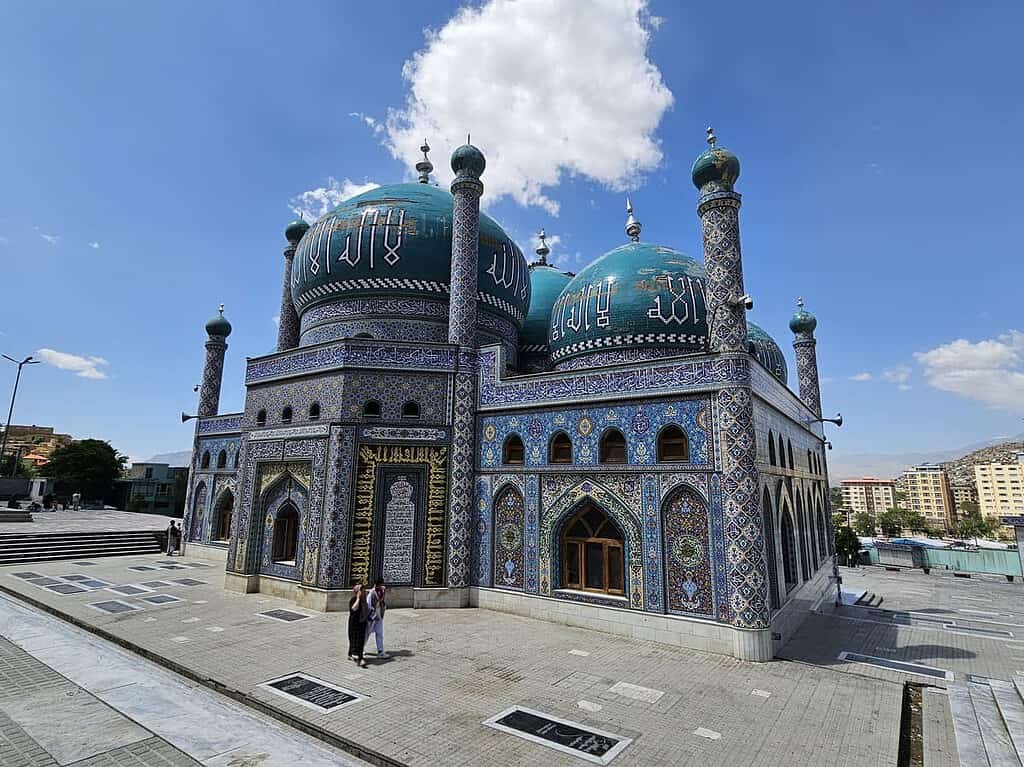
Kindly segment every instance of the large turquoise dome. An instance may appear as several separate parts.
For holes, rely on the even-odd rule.
[[[449,192],[427,184],[407,183],[379,187],[349,199],[324,216],[304,234],[296,250],[292,273],[292,297],[300,317],[313,307],[351,298],[394,296],[415,296],[447,300],[451,267],[453,197]],[[523,253],[496,222],[484,213],[480,215],[478,295],[481,310],[521,326],[530,303],[530,279]]]
[[[705,293],[706,270],[703,264],[672,248],[640,242],[631,242],[609,252],[580,271],[563,290],[552,308],[549,335],[550,356],[557,367],[576,367],[582,357],[615,350],[633,350],[635,358],[705,351],[707,347],[708,332]],[[785,383],[787,374],[781,350],[768,334],[748,321],[751,350],[762,363]]]

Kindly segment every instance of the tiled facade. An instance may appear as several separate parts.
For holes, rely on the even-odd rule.
[[[288,593],[301,604],[333,610],[346,604],[349,585],[387,573],[399,600],[451,606],[494,602],[481,595],[491,591],[521,596],[506,605],[569,603],[662,617],[668,625],[713,627],[684,633],[710,635],[740,658],[770,659],[778,615],[792,631],[787,605],[813,603],[832,549],[823,432],[804,385],[814,358],[797,354],[802,396],[787,389],[784,358],[775,342],[758,328],[757,345],[748,341],[739,243],[739,195],[718,181],[702,186],[699,207],[707,264],[706,307],[693,296],[690,318],[712,338],[689,339],[687,351],[672,350],[672,334],[645,334],[639,348],[578,350],[555,372],[544,345],[520,349],[518,331],[530,293],[518,248],[509,248],[479,212],[481,157],[461,155],[448,220],[450,283],[403,275],[404,248],[416,246],[434,209],[400,208],[402,186],[389,187],[386,212],[326,218],[305,232],[285,270],[297,311],[297,324],[281,335],[278,352],[247,360],[245,410],[228,416],[206,411],[197,423],[185,526],[190,544],[226,549],[228,588]],[[643,294],[626,303],[657,322],[672,322],[687,294],[669,278],[644,283],[658,301],[648,310]],[[356,264],[377,270],[363,281],[337,277]],[[204,371],[218,386],[223,354]],[[563,301],[567,326],[583,320]],[[231,514],[229,540],[219,540],[225,514]],[[676,251],[647,249],[649,258]],[[656,298],[662,284],[672,296]]]

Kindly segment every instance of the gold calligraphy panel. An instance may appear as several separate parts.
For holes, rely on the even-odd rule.
[[[355,504],[350,552],[350,582],[368,583],[370,578],[376,493],[377,469],[385,465],[406,466],[413,464],[422,465],[428,468],[424,552],[424,586],[444,586],[445,509],[447,496],[447,471],[448,447],[386,445],[360,446],[355,487]]]

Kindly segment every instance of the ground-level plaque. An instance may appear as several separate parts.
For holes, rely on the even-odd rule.
[[[259,686],[273,693],[290,699],[294,702],[324,712],[331,712],[364,699],[363,695],[308,675],[303,673],[294,673],[264,683]]]
[[[484,725],[578,757],[597,764],[607,765],[631,743],[632,739],[566,720],[519,706],[514,706],[484,721]]]

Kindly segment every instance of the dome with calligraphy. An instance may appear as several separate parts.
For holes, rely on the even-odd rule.
[[[292,298],[301,319],[314,308],[349,299],[391,297],[436,299],[447,303],[451,271],[453,197],[448,191],[423,183],[406,183],[378,187],[349,199],[314,223],[298,242],[292,268]],[[530,282],[527,263],[520,249],[493,219],[481,212],[479,231],[478,305],[481,312],[519,329],[530,305]],[[303,321],[304,335],[308,323]]]
[[[560,270],[548,264],[534,263],[529,268],[531,287],[531,299],[528,313],[523,324],[520,336],[520,348],[531,351],[546,351],[548,343],[548,332],[553,305],[572,278],[571,274]]]
[[[610,251],[581,270],[562,290],[551,311],[548,340],[555,369],[579,367],[585,359],[611,351],[630,350],[630,360],[670,356],[705,351],[708,343],[708,321],[705,294],[706,273],[704,264],[672,248],[641,242],[631,242]],[[781,349],[767,333],[748,320],[748,337],[753,355],[785,384],[787,373]]]

